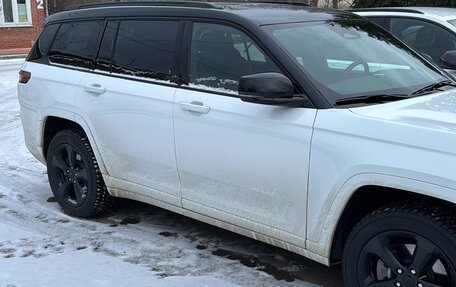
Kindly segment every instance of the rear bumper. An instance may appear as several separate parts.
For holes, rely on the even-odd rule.
[[[32,143],[31,142],[26,140],[25,143],[26,146],[33,156],[46,166],[46,161],[43,154],[43,147],[41,146],[37,146]]]

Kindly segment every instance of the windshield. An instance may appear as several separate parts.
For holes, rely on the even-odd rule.
[[[336,20],[272,25],[262,26],[295,62],[314,82],[325,97],[333,104],[339,100],[359,96],[386,94],[404,94],[408,95],[420,88],[437,81],[441,81],[446,79],[440,71],[419,57],[407,47],[389,34],[368,21],[359,19],[334,19]]]

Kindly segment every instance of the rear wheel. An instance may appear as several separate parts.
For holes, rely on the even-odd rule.
[[[348,238],[344,253],[343,268],[346,286],[354,287],[456,287],[456,232],[455,215],[450,209],[418,203],[400,203],[379,209],[361,221]]]
[[[97,215],[103,212],[109,205],[112,199],[108,193],[92,149],[85,134],[78,130],[65,130],[56,134],[49,146],[47,157],[47,165],[49,182],[54,195],[57,201],[65,212],[71,215],[81,217],[89,217]]]

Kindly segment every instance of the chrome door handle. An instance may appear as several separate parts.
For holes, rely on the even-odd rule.
[[[106,91],[106,89],[102,86],[99,84],[88,84],[84,86],[85,90],[90,93],[99,94],[104,94]]]
[[[181,102],[180,105],[181,109],[187,111],[194,112],[198,113],[205,114],[209,113],[210,109],[210,107],[206,106],[201,102],[197,101],[193,101],[189,103],[187,102]]]

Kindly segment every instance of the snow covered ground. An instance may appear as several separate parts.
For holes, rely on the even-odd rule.
[[[105,216],[89,220],[77,219],[64,214],[52,197],[44,166],[34,159],[24,146],[16,87],[18,71],[23,60],[2,60],[0,64],[0,287],[30,287],[114,286],[153,287],[178,286],[188,287],[275,286],[299,286],[304,287],[317,286],[342,287],[339,270],[326,267],[285,251],[149,205],[127,201],[122,201]]]

